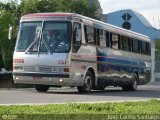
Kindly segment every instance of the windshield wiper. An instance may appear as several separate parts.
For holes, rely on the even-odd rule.
[[[41,42],[44,44],[49,54],[51,54],[51,52],[45,41],[44,41],[42,33],[43,33],[43,29],[44,21],[42,22],[42,26],[38,32],[36,38],[35,39],[27,49],[26,48],[25,54],[31,53],[29,51],[34,44],[36,44],[37,41],[38,44],[36,46],[38,55],[38,57],[40,52],[41,46]]]
[[[49,54],[52,54],[51,50],[49,48],[45,40],[43,39],[43,36],[42,36],[42,39],[41,39],[42,43],[44,44]],[[40,47],[40,46],[39,47]],[[40,48],[39,49],[40,49]]]

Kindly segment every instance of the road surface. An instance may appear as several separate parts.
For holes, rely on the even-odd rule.
[[[133,91],[122,91],[122,89],[120,88],[115,88],[109,87],[104,91],[93,91],[90,93],[82,94],[78,93],[77,89],[75,88],[52,88],[46,93],[41,93],[37,92],[34,88],[12,89],[0,89],[0,104],[46,104],[63,103],[82,102],[114,102],[136,100],[134,101],[141,100],[156,99],[160,99],[160,85],[145,85],[143,86],[139,86],[137,91],[131,92]]]

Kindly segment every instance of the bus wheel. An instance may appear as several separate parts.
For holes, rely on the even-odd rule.
[[[84,85],[82,86],[78,86],[77,88],[80,93],[87,93],[91,91],[93,84],[93,79],[94,79],[91,72],[89,71],[87,71],[84,81]]]
[[[122,89],[125,91],[136,91],[137,89],[138,82],[138,78],[137,74],[134,74],[133,79],[131,82],[132,83],[128,86],[122,86]]]
[[[45,85],[35,85],[35,89],[39,92],[47,92],[49,88],[49,86]]]
[[[134,74],[134,76],[132,82],[130,86],[130,90],[132,91],[136,91],[137,90],[138,82],[138,78],[137,74]]]

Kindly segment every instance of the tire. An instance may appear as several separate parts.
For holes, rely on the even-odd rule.
[[[82,86],[78,86],[77,88],[80,94],[81,93],[89,93],[92,89],[93,85],[93,81],[94,79],[92,73],[89,71],[88,70],[85,76],[84,83],[84,85]]]
[[[138,78],[137,74],[134,74],[133,76],[133,80],[132,80],[130,85],[128,86],[122,86],[122,89],[125,91],[136,91],[137,90],[138,82]]]
[[[49,86],[45,85],[35,85],[35,89],[39,92],[47,92],[49,88]]]

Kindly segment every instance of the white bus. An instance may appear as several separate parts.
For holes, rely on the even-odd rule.
[[[55,87],[68,86],[77,87],[79,92],[83,93],[85,92],[89,92],[92,90],[104,90],[106,86],[122,87],[123,90],[128,90],[133,91],[137,89],[137,85],[142,85],[147,83],[150,81],[151,69],[151,58],[150,45],[151,41],[149,37],[127,30],[96,20],[80,15],[72,13],[36,13],[22,16],[20,22],[20,26],[16,44],[13,59],[13,76],[15,83],[28,84],[35,85],[35,89],[40,92],[45,92],[51,87]]]

